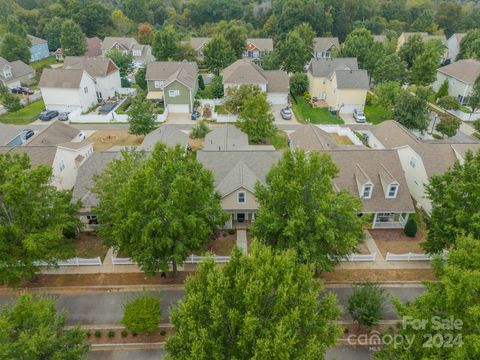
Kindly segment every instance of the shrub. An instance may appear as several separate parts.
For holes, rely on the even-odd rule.
[[[161,336],[165,336],[166,335],[166,331],[165,330],[161,330],[160,333]]]
[[[368,92],[366,97],[366,101],[365,104],[368,105],[373,105],[375,102],[375,95],[371,94],[373,93]]]
[[[157,297],[149,295],[146,293],[126,304],[124,307],[124,315],[121,321],[121,323],[129,329],[133,335],[137,334],[150,333],[156,329],[157,329],[161,318],[161,313],[159,301]]]
[[[447,136],[450,137],[455,136],[461,124],[460,120],[452,116],[448,115],[442,115],[440,116],[441,120],[436,126],[436,130],[440,132],[443,136]]]
[[[305,101],[309,103],[310,103],[311,99],[311,94],[307,91],[305,91],[304,96]]]
[[[232,235],[235,234],[235,229],[228,229],[228,234]]]
[[[417,232],[418,228],[416,221],[412,218],[409,218],[404,228],[404,232],[406,236],[411,237],[415,237]]]
[[[198,125],[193,128],[190,134],[190,138],[194,139],[198,139],[205,138],[206,134],[211,131],[210,130],[206,123],[203,120],[199,122]]]
[[[89,329],[86,333],[86,335],[89,339],[90,338],[92,334],[90,330]]]
[[[107,334],[107,336],[111,338],[115,336],[115,331],[113,330],[109,330]]]
[[[357,321],[359,325],[370,327],[376,326],[382,318],[385,299],[384,289],[375,284],[369,283],[361,283],[353,286],[353,292],[348,301],[348,310],[354,321]]]
[[[480,132],[480,119],[478,120],[477,120],[473,122],[473,126],[477,132]]]
[[[124,88],[130,88],[131,86],[130,82],[127,78],[123,77],[121,77],[121,87]]]
[[[438,91],[435,96],[436,96],[436,99],[438,99],[448,95],[449,84],[448,79],[445,79],[443,83],[441,85]]]
[[[290,78],[290,89],[292,93],[296,95],[300,95],[304,93],[308,90],[308,78],[306,74],[304,73],[294,73]]]
[[[116,113],[121,114],[125,114],[128,109],[130,106],[132,102],[132,97],[127,97],[124,101],[115,111]]]
[[[102,332],[100,330],[96,330],[94,334],[96,338],[100,338],[102,336]]]
[[[7,112],[15,112],[19,110],[23,107],[21,104],[20,99],[19,97],[9,92],[7,92],[2,95],[1,100]]]
[[[437,102],[438,105],[443,108],[447,110],[456,110],[460,109],[460,104],[458,100],[455,97],[451,96],[444,96],[440,98],[439,98]]]
[[[205,85],[204,82],[203,77],[202,75],[198,75],[198,85],[200,90],[204,90],[205,89]]]
[[[211,89],[212,95],[216,98],[222,98],[224,95],[224,90],[222,77],[218,76],[214,76],[214,77],[212,80]]]
[[[121,331],[121,336],[124,338],[128,336],[128,331],[124,329],[124,330]]]

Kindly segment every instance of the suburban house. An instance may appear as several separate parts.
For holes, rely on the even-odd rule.
[[[153,149],[157,143],[161,143],[169,147],[175,147],[178,145],[184,148],[186,148],[188,144],[189,137],[188,132],[184,132],[174,125],[168,124],[161,126],[146,135],[142,143],[138,148],[147,151],[153,151]]]
[[[181,61],[183,62],[151,62],[147,64],[146,73],[146,77],[148,90],[147,99],[163,104],[168,111],[174,113],[189,113],[193,111],[194,107],[194,100],[198,87],[198,65],[194,62]]]
[[[93,144],[84,140],[84,137],[79,130],[59,121],[54,121],[47,127],[37,133],[22,146],[0,146],[0,153],[17,154],[28,154],[32,166],[47,165],[52,167],[52,185],[56,186],[58,189],[69,190],[74,186],[79,168],[87,158],[93,154]]]
[[[28,39],[30,42],[30,46],[31,60],[32,62],[37,61],[50,56],[47,40],[42,39],[31,35],[28,35]]]
[[[433,91],[438,91],[444,81],[447,80],[449,85],[448,94],[458,99],[461,104],[466,104],[468,101],[468,97],[472,90],[473,85],[480,75],[480,61],[473,59],[463,59],[437,69],[437,75],[436,80],[432,85]]]
[[[339,47],[339,42],[338,37],[316,37],[313,44],[314,52],[314,56],[313,54],[314,59],[327,58],[332,57],[332,52]]]
[[[357,58],[325,58],[313,60],[308,67],[307,75],[309,82],[309,91],[314,100],[325,101],[327,106],[341,113],[351,114],[356,109],[363,110],[369,85],[369,80],[367,71],[358,69]]]
[[[35,70],[31,66],[26,64],[20,60],[9,62],[0,56],[0,84],[10,88],[21,86],[23,84],[30,84],[34,80],[35,74]]]
[[[86,112],[93,105],[97,104],[97,98],[95,81],[84,69],[44,69],[39,84],[40,90],[47,110],[55,110],[61,112]]]
[[[401,33],[397,41],[397,51],[407,42],[409,38],[415,35],[419,35],[424,42],[431,40],[438,40],[443,44],[444,48],[445,48],[443,57],[441,58],[440,63],[442,63],[447,59],[448,55],[448,47],[447,40],[445,35],[431,35],[425,32],[404,32],[402,33]]]
[[[332,139],[330,135],[315,125],[309,124],[301,127],[289,134],[289,145],[292,150],[301,149],[306,152],[322,150],[331,150],[338,149],[339,145]]]
[[[225,94],[229,87],[238,87],[244,84],[253,85],[257,85],[261,91],[266,92],[268,101],[272,104],[285,105],[289,103],[289,78],[286,72],[281,70],[264,70],[248,59],[239,59],[229,66],[222,70],[222,74]]]
[[[250,145],[249,142],[248,135],[235,126],[224,124],[216,127],[205,136],[203,151],[245,151],[260,150],[264,151],[269,150],[275,150],[274,146],[264,145]]]
[[[198,58],[202,58],[203,56],[203,49],[205,45],[209,42],[211,38],[209,37],[193,37],[189,39],[191,40],[179,42],[183,45],[190,45],[194,50]]]
[[[246,40],[245,48],[242,55],[243,57],[251,60],[256,62],[260,62],[261,58],[267,54],[273,51],[273,40],[270,38],[250,38]]]
[[[101,45],[101,49],[103,57],[110,50],[119,50],[125,53],[132,53],[133,57],[133,63],[135,67],[146,66],[150,62],[154,60],[151,49],[150,45],[143,45],[138,43],[136,39],[132,38],[122,37],[106,37],[103,41]]]
[[[392,120],[381,123],[372,127],[368,133],[368,138],[369,146],[373,149],[393,149],[397,151],[405,176],[410,193],[413,198],[416,202],[418,207],[421,207],[426,213],[431,213],[431,203],[426,196],[425,187],[428,183],[431,176],[442,174],[457,161],[463,164],[465,153],[469,150],[475,152],[480,149],[480,143],[476,142],[472,138],[471,142],[459,143],[448,140],[423,141],[419,139],[407,129],[395,121]]]
[[[86,50],[84,56],[89,57],[95,57],[102,56],[102,52],[101,47],[102,43],[100,39],[98,37],[86,38],[88,37],[85,38],[86,44]],[[64,61],[64,56],[62,48],[58,48],[54,53],[55,56],[57,61]]]
[[[121,84],[120,73],[118,68],[111,59],[103,57],[81,57],[67,56],[64,61],[64,69],[77,69],[86,71],[94,80],[96,90],[96,94],[98,101],[105,100],[109,98],[114,97],[116,92],[121,88]]]
[[[460,45],[461,41],[465,35],[465,33],[455,33],[447,40],[447,44],[448,52],[447,60],[451,60],[449,61],[454,63],[460,50]]]

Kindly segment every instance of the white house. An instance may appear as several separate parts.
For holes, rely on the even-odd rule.
[[[114,97],[116,92],[118,92],[121,87],[121,81],[119,69],[111,59],[103,57],[81,57],[67,56],[64,61],[64,69],[79,69],[84,70],[94,79],[96,91],[96,96],[99,101]]]
[[[42,96],[47,110],[54,110],[62,112],[70,112],[74,111],[81,112],[85,112],[93,105],[97,103],[96,87],[94,79],[83,69],[44,69],[39,84]]]
[[[465,35],[465,33],[454,33],[447,41],[448,54],[447,59],[451,61],[449,62],[455,62],[455,60],[460,50],[460,45],[461,41]]]
[[[103,41],[101,47],[103,57],[110,50],[118,50],[124,53],[131,53],[133,56],[133,63],[135,67],[139,67],[144,66],[150,62],[154,60],[152,53],[151,47],[148,45],[143,45],[138,43],[134,38],[120,37],[106,37]]]
[[[480,75],[480,61],[473,59],[463,59],[437,69],[437,76],[436,80],[433,84],[432,87],[434,91],[438,91],[445,80],[448,80],[449,87],[448,90],[448,94],[458,99],[461,104],[466,104],[468,101],[468,97],[472,90],[473,85]]]

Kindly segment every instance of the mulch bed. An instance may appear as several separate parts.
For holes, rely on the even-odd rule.
[[[215,239],[208,242],[205,246],[203,251],[195,251],[193,255],[201,255],[205,253],[212,253],[218,256],[230,256],[231,252],[236,244],[236,233],[230,235],[227,230],[222,230],[217,232]]]
[[[101,239],[92,232],[80,232],[77,236],[73,241],[75,256],[82,258],[91,258],[95,257],[100,256],[101,260],[103,261],[108,251],[108,246],[106,246],[102,243]]]
[[[432,269],[337,269],[332,272],[326,272],[320,273],[319,277],[323,279],[327,283],[350,283],[370,281],[371,282],[407,282],[430,281],[435,281],[436,278]]]
[[[407,237],[402,229],[371,229],[369,231],[377,246],[384,257],[388,251],[389,252],[399,254],[411,252],[414,253],[425,253],[419,243],[424,240],[424,235],[420,230],[415,237]]]
[[[122,336],[122,329],[102,329],[97,330],[93,329],[87,331],[87,343],[92,345],[99,344],[118,344],[141,343],[157,343],[166,341],[166,338],[172,334],[173,334],[173,327],[161,327],[150,334],[143,334],[133,335],[130,331],[126,330],[128,334],[126,336]],[[100,332],[101,336],[97,337],[95,332]],[[109,332],[113,332],[114,336],[109,336]]]

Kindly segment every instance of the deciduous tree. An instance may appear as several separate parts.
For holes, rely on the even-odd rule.
[[[221,72],[220,71],[235,61],[235,51],[231,47],[228,42],[223,35],[215,35],[204,47],[203,53],[205,58],[205,63],[210,71],[217,75]]]
[[[354,284],[353,287],[353,292],[348,301],[348,311],[352,317],[352,319],[362,326],[365,326],[369,328],[376,326],[383,317],[384,305],[386,298],[384,289],[376,284],[366,282],[368,283]]]
[[[303,73],[294,73],[290,78],[290,90],[293,94],[298,95],[303,95],[308,89],[309,84],[307,75],[306,74],[302,72]]]
[[[345,191],[335,191],[332,181],[338,171],[335,165],[327,154],[311,153],[305,154],[302,150],[285,152],[280,162],[271,169],[266,178],[266,184],[262,185],[258,183],[255,189],[255,195],[259,205],[259,212],[252,229],[253,235],[256,239],[278,249],[292,248],[297,250],[300,261],[313,263],[318,269],[331,270],[335,262],[341,258],[355,251],[358,244],[363,238],[362,225],[364,220],[356,214],[361,211],[362,207],[360,200]]]
[[[70,246],[70,241],[64,235],[63,230],[73,230],[80,227],[78,215],[79,204],[71,202],[71,193],[66,191],[60,191],[50,184],[52,176],[52,168],[42,165],[32,168],[27,156],[0,154],[0,283],[16,284],[22,279],[30,277],[39,269],[39,262],[44,262],[51,266],[55,266],[59,259],[65,259],[73,256]]]
[[[55,299],[44,296],[35,296],[28,294],[23,294],[18,297],[13,305],[4,307],[0,312],[0,327],[1,331],[0,342],[0,353],[3,359],[47,359],[70,360],[80,360],[84,359],[90,347],[85,342],[85,332],[79,328],[65,328],[65,314],[58,314],[55,307]]]
[[[311,27],[305,24],[301,24],[288,33],[285,40],[279,45],[279,58],[282,59],[282,69],[290,73],[302,72],[304,67],[312,57],[313,51],[313,38],[315,35]]]
[[[130,19],[126,16],[123,13],[120,9],[117,9],[113,11],[111,16],[113,25],[115,29],[118,36],[125,36],[131,33],[135,26],[135,23]]]
[[[420,35],[416,34],[409,37],[407,41],[402,45],[399,51],[399,55],[402,60],[406,63],[408,68],[412,67],[416,57],[424,51],[425,45]]]
[[[440,98],[439,98],[437,102],[438,105],[447,110],[457,110],[460,108],[460,104],[458,100],[455,97],[451,96],[444,96]]]
[[[178,38],[175,30],[172,25],[166,25],[161,29],[156,32],[154,38],[152,48],[152,52],[155,57],[158,61],[166,61],[174,59],[176,55],[178,48]]]
[[[469,119],[470,120],[473,113],[480,109],[480,76],[479,76],[473,86],[470,95],[468,99],[468,105],[470,106],[471,110],[470,116]]]
[[[152,102],[145,99],[145,93],[141,93],[136,96],[127,112],[128,113],[129,131],[132,134],[145,136],[152,131],[157,127],[156,122],[156,117],[157,115],[154,110],[154,105]]]
[[[457,56],[457,60],[460,59],[464,59],[473,58],[480,59],[480,28],[469,30],[462,39],[460,43],[460,48],[459,52]]]
[[[106,56],[112,60],[116,64],[119,69],[120,75],[123,78],[127,76],[131,72],[133,68],[133,56],[131,52],[127,52],[125,53],[116,49],[112,49],[106,52]]]
[[[259,87],[257,85],[243,84],[238,87],[228,87],[225,95],[224,104],[226,110],[232,113],[238,113],[242,111],[246,100],[253,97],[259,96],[261,92]]]
[[[258,95],[246,98],[243,102],[242,108],[238,117],[238,127],[248,135],[250,141],[254,143],[264,143],[268,139],[275,134],[276,130],[274,123],[274,115],[272,114],[271,107],[267,100],[265,92],[260,92]]]
[[[80,26],[72,20],[68,19],[62,23],[60,41],[64,56],[84,56],[86,49],[86,45],[85,36]]]
[[[406,67],[405,63],[402,61],[396,53],[386,55],[377,60],[373,74],[373,79],[376,85],[381,84],[385,82],[390,81],[398,82],[402,84],[405,81]]]
[[[98,233],[106,244],[127,253],[130,258],[136,262],[147,275],[154,275],[158,270],[167,271],[170,262],[175,277],[178,266],[194,251],[201,250],[215,230],[229,218],[222,210],[220,204],[220,196],[216,193],[211,172],[205,170],[192,154],[179,146],[168,149],[159,142],[148,157],[134,150],[123,152],[121,158],[110,163],[102,174],[96,178],[93,190],[98,195],[99,203],[95,210],[99,221]]]
[[[152,26],[149,24],[140,24],[138,27],[137,36],[137,40],[138,40],[140,44],[145,44],[150,45],[153,43],[154,35],[155,35]]]
[[[60,41],[62,21],[59,17],[53,17],[45,26],[43,30],[43,36],[48,43],[49,50],[54,51],[61,47]]]
[[[460,120],[450,115],[443,115],[441,116],[441,120],[436,126],[436,130],[439,132],[444,136],[450,137],[455,136],[461,124]]]
[[[393,110],[393,118],[406,127],[410,129],[418,130],[423,132],[427,129],[429,121],[429,113],[426,100],[411,94],[405,90],[401,90],[396,98]]]
[[[29,65],[31,58],[30,45],[28,40],[20,36],[13,33],[7,32],[3,37],[0,48],[0,56],[1,56],[8,61],[12,62],[13,61],[20,60]]]
[[[124,314],[121,323],[123,325],[134,334],[146,334],[151,333],[158,328],[161,318],[160,302],[158,297],[154,295],[149,295],[147,292],[125,304],[124,309]]]
[[[258,359],[323,359],[327,349],[335,344],[340,332],[339,327],[332,321],[338,318],[340,312],[333,295],[320,295],[322,290],[321,283],[314,279],[312,267],[298,263],[295,251],[276,252],[268,247],[258,244],[253,247],[250,256],[243,256],[237,248],[233,251],[231,260],[223,269],[216,266],[212,259],[201,263],[196,276],[188,279],[185,287],[186,297],[171,311],[171,321],[174,325],[176,332],[167,340],[166,348],[171,359],[201,358]]]

